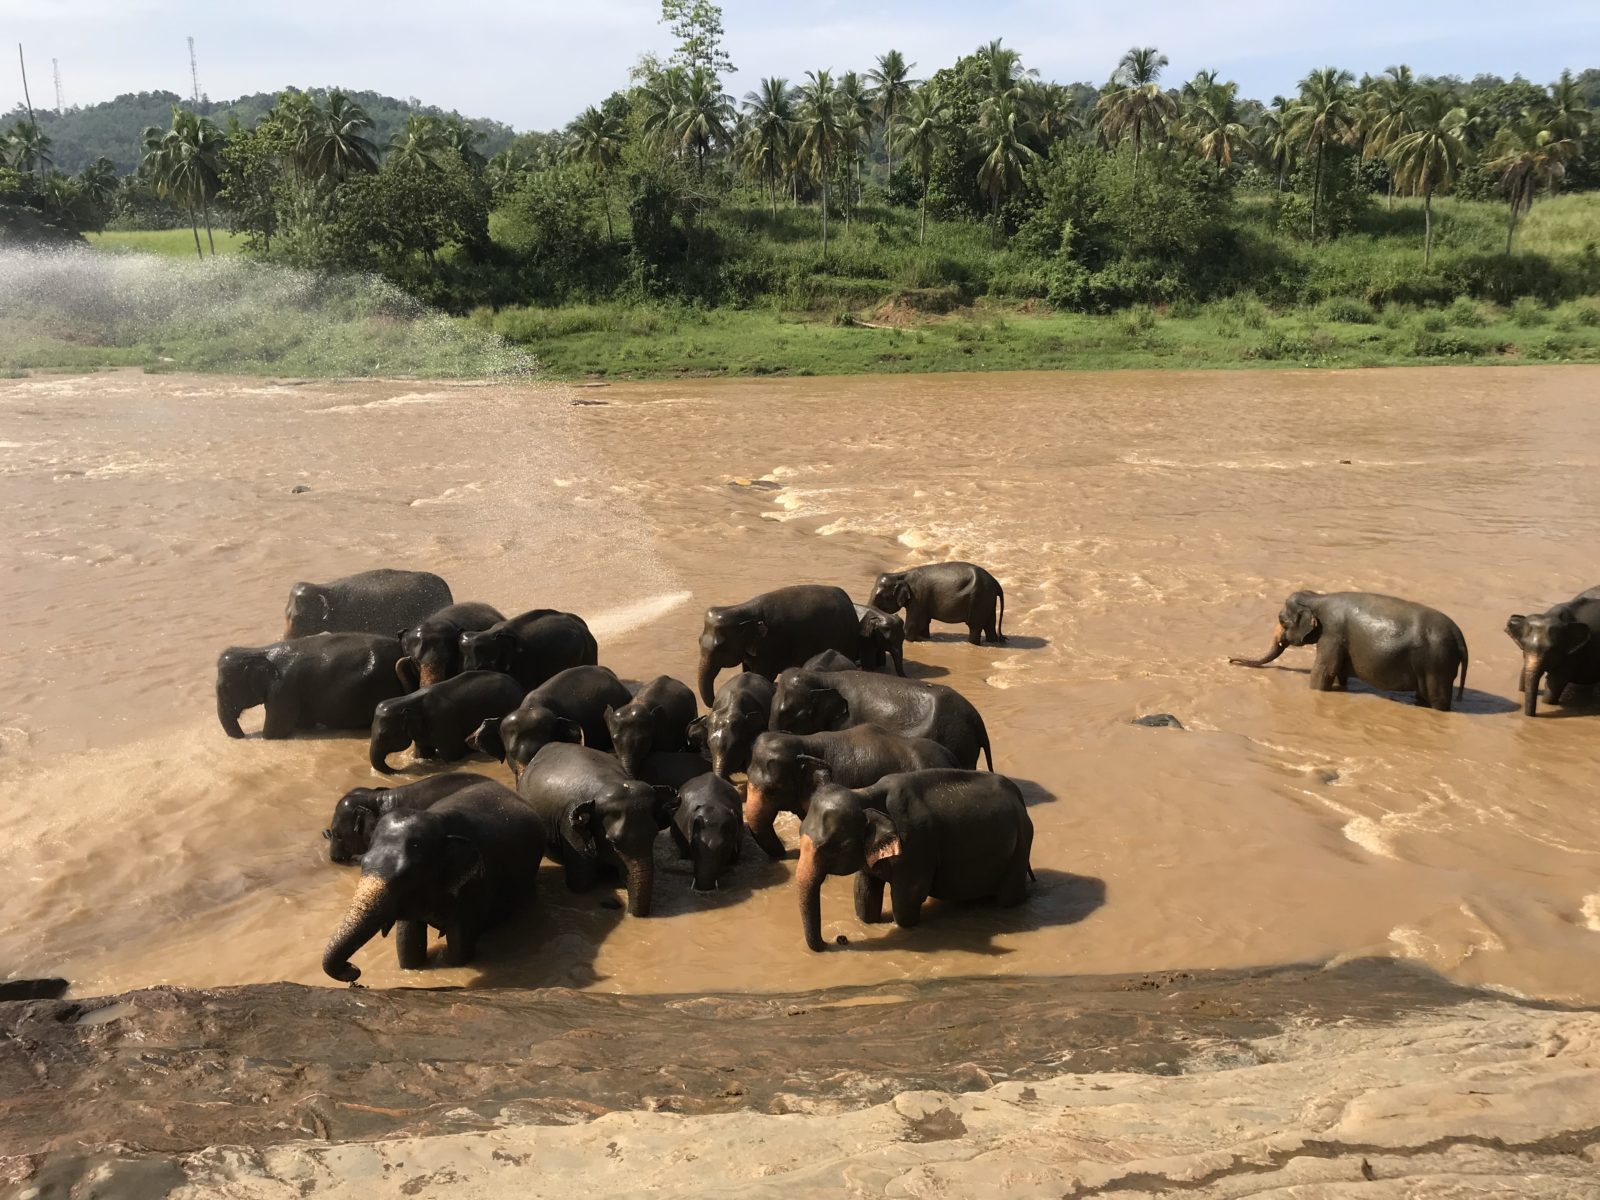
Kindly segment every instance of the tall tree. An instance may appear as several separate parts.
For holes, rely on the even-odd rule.
[[[1304,153],[1314,158],[1311,232],[1313,239],[1317,236],[1326,153],[1329,145],[1346,140],[1355,126],[1358,114],[1353,86],[1355,78],[1350,71],[1330,67],[1316,69],[1300,82],[1300,96],[1293,109],[1293,130],[1303,145]]]
[[[1153,47],[1134,47],[1125,54],[1111,77],[1110,86],[1097,105],[1097,114],[1108,143],[1130,138],[1134,146],[1134,176],[1138,179],[1139,165],[1145,146],[1164,137],[1167,124],[1178,112],[1178,102],[1159,86],[1159,77],[1169,60]]]
[[[731,97],[721,92],[717,76],[706,67],[694,67],[682,80],[682,90],[670,119],[670,127],[676,143],[694,156],[698,169],[703,172],[706,158],[713,148],[729,145],[735,116]]]
[[[1414,130],[1413,113],[1417,103],[1420,88],[1410,67],[1403,64],[1387,68],[1381,78],[1375,80],[1361,99],[1360,124],[1364,133],[1363,156],[1388,158],[1389,153],[1396,144]],[[1391,161],[1387,203],[1392,210],[1395,191],[1395,173]]]
[[[620,120],[591,105],[569,126],[566,153],[569,159],[587,164],[600,179],[607,226],[608,240],[614,240],[614,234],[610,201],[610,183],[612,173],[621,160],[625,135]]]
[[[887,173],[892,179],[894,167],[894,140],[892,133],[904,113],[917,82],[908,77],[916,63],[907,63],[900,51],[891,49],[877,59],[877,65],[865,74],[873,89],[871,95],[875,113],[881,123],[885,148]]]
[[[706,0],[662,0],[660,22],[667,25],[679,44],[670,61],[691,71],[702,69],[716,77],[737,72],[721,43],[724,35],[721,7]]]
[[[144,153],[142,164],[155,184],[159,196],[172,198],[184,205],[189,214],[198,257],[205,257],[199,238],[197,208],[203,213],[211,252],[215,253],[208,207],[220,188],[222,136],[210,119],[174,105],[171,126],[167,131],[155,126],[147,127],[142,137]]]
[[[1216,72],[1202,71],[1184,88],[1185,108],[1182,121],[1197,153],[1204,160],[1213,164],[1219,177],[1234,164],[1235,158],[1248,154],[1250,147],[1249,134],[1239,117],[1236,82],[1218,82]]]
[[[948,117],[940,106],[936,91],[931,84],[925,84],[912,93],[906,108],[904,119],[897,131],[897,142],[902,153],[914,164],[921,186],[919,244],[925,244],[927,200],[935,155],[943,148]]]
[[[453,114],[442,122],[440,129],[445,146],[456,154],[471,173],[480,175],[486,166],[486,160],[479,147],[485,136],[480,130],[457,114]]]
[[[413,169],[437,168],[449,148],[439,121],[429,115],[413,115],[408,117],[403,127],[392,135],[388,144],[388,161]]]
[[[11,164],[24,173],[37,172],[42,176],[44,171],[53,161],[51,156],[52,140],[44,133],[35,120],[20,117],[4,139]]]
[[[1506,254],[1510,255],[1519,218],[1530,210],[1536,196],[1541,189],[1551,188],[1565,173],[1567,161],[1575,154],[1579,144],[1573,139],[1557,137],[1535,113],[1525,110],[1522,116],[1502,127],[1495,141],[1488,167],[1499,174],[1501,190],[1508,202]]]
[[[870,136],[873,105],[870,90],[860,74],[851,70],[841,75],[836,86],[837,105],[840,117],[841,139],[840,153],[842,161],[853,171],[854,178],[851,189],[847,191],[845,208],[847,233],[850,226],[852,206],[859,203],[861,191],[861,166]]]
[[[1007,95],[1016,98],[1025,81],[1037,78],[1037,70],[1023,67],[1021,53],[1014,49],[1004,46],[1002,39],[995,39],[978,48],[975,55],[982,67],[984,73],[981,85],[984,97]]]
[[[1070,89],[1063,85],[1025,80],[1021,92],[1021,100],[1039,140],[1038,148],[1042,154],[1057,140],[1081,130],[1082,122]]]
[[[741,151],[754,172],[768,187],[772,216],[776,216],[778,183],[791,159],[796,139],[796,94],[785,78],[769,77],[762,80],[757,90],[747,93],[743,104],[747,118]]]
[[[1000,237],[1000,206],[1005,197],[1021,187],[1025,167],[1038,156],[1030,144],[1034,134],[1016,97],[1008,91],[987,97],[980,109],[978,133],[981,161],[977,178],[979,187],[990,200],[994,237]]]
[[[826,256],[828,235],[828,181],[839,150],[842,124],[834,82],[830,71],[807,71],[807,82],[800,87],[800,141],[803,158],[814,166],[821,185],[821,217],[822,251]]]
[[[1419,94],[1412,110],[1412,130],[1394,143],[1390,151],[1398,185],[1422,193],[1425,218],[1425,265],[1431,262],[1432,235],[1431,204],[1434,193],[1451,185],[1468,153],[1462,131],[1465,114],[1456,103],[1452,93],[1442,87],[1429,87]]]
[[[1292,105],[1284,96],[1276,96],[1271,107],[1263,110],[1252,132],[1252,140],[1257,160],[1275,172],[1278,191],[1283,191],[1287,177],[1294,167],[1298,144],[1295,140]]]

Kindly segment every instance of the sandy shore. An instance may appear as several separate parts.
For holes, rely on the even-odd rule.
[[[1527,1004],[1452,985],[1391,962],[1361,961],[1338,968],[1061,979],[964,980],[775,996],[623,997],[550,990],[348,991],[269,985],[210,991],[155,989],[95,1000],[16,1003],[0,1007],[0,1178],[6,1197],[378,1197],[621,1196],[1136,1196],[1180,1191],[1199,1196],[1597,1196],[1600,1176],[1600,1011]]]

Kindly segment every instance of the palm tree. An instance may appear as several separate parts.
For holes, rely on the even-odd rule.
[[[1294,169],[1297,146],[1293,130],[1293,117],[1291,104],[1285,97],[1276,96],[1271,107],[1264,110],[1252,132],[1254,152],[1258,160],[1275,171],[1278,191],[1284,190],[1286,176]]]
[[[1434,192],[1452,184],[1467,154],[1462,126],[1466,115],[1457,105],[1453,94],[1443,88],[1433,87],[1420,92],[1413,107],[1412,130],[1394,143],[1390,152],[1397,181],[1400,186],[1421,192],[1424,202],[1425,226],[1425,266],[1431,262],[1432,229],[1431,224],[1431,203]]]
[[[1314,157],[1311,236],[1317,237],[1321,197],[1321,185],[1328,144],[1346,139],[1355,125],[1357,116],[1353,89],[1354,77],[1350,71],[1330,67],[1316,69],[1300,82],[1301,94],[1293,109],[1293,132],[1303,145],[1305,153]]]
[[[790,161],[796,139],[796,93],[785,78],[769,77],[761,80],[758,90],[745,94],[744,107],[747,116],[746,131],[742,144],[745,158],[755,172],[768,186],[772,215],[776,218],[778,181]]]
[[[916,82],[908,77],[915,64],[906,62],[900,51],[891,49],[878,58],[876,67],[866,73],[867,80],[873,85],[872,98],[875,113],[883,128],[888,177],[892,178],[894,167],[893,139],[892,132],[905,112]]]
[[[77,180],[84,192],[94,203],[102,208],[108,207],[119,191],[120,179],[115,163],[103,156],[97,158],[79,173]]]
[[[681,107],[687,72],[683,66],[673,66],[653,75],[638,87],[636,98],[641,116],[641,131],[646,140],[660,147],[670,147],[676,153],[673,129],[675,117]]]
[[[1249,133],[1239,119],[1236,82],[1217,82],[1216,72],[1203,71],[1183,89],[1188,102],[1183,122],[1200,158],[1214,164],[1219,180],[1224,171],[1232,167],[1235,158],[1250,151]]]
[[[210,119],[173,106],[171,127],[164,131],[156,126],[146,127],[142,137],[144,152],[142,163],[155,184],[158,195],[164,198],[170,196],[186,207],[190,217],[198,257],[204,257],[198,233],[196,206],[203,211],[211,253],[215,254],[208,205],[220,188],[222,136]]]
[[[44,171],[53,161],[51,155],[52,140],[41,130],[36,121],[24,118],[17,120],[9,134],[4,139],[9,151],[8,157],[15,168],[24,173],[38,172],[42,180]]]
[[[1361,123],[1365,136],[1364,155],[1369,158],[1375,156],[1387,158],[1387,153],[1395,144],[1413,131],[1413,110],[1418,99],[1419,87],[1409,65],[1389,66],[1363,97]],[[1392,209],[1395,195],[1395,174],[1391,163],[1387,205]]]
[[[1032,80],[1024,80],[1021,91],[1021,100],[1040,142],[1039,149],[1043,154],[1053,142],[1082,129],[1082,123],[1068,88],[1058,83],[1042,83]]]
[[[413,115],[408,117],[403,128],[392,135],[388,144],[388,163],[414,168],[438,168],[441,157],[448,149],[443,130],[437,118],[425,115]]]
[[[1558,80],[1549,86],[1550,100],[1545,117],[1546,126],[1554,140],[1577,142],[1582,140],[1589,131],[1592,114],[1583,98],[1583,92],[1569,70],[1563,70]]]
[[[446,147],[457,155],[468,170],[475,174],[482,173],[487,161],[477,146],[484,138],[484,134],[457,114],[452,114],[440,127],[442,138]]]
[[[1169,61],[1153,47],[1134,47],[1123,56],[1110,81],[1111,89],[1102,95],[1096,110],[1107,141],[1114,142],[1130,136],[1134,146],[1134,173],[1137,180],[1142,153],[1146,142],[1157,141],[1164,136],[1167,122],[1178,113],[1177,101],[1158,86],[1159,74]]]
[[[828,182],[842,136],[842,125],[835,85],[829,71],[807,71],[807,81],[800,89],[800,142],[802,159],[813,165],[821,182],[821,222],[823,255],[827,253]]]
[[[1566,162],[1576,151],[1578,144],[1575,140],[1559,137],[1532,113],[1525,109],[1521,117],[1502,127],[1494,146],[1494,156],[1486,165],[1499,174],[1501,187],[1509,207],[1507,231],[1506,254],[1511,254],[1514,234],[1519,217],[1529,211],[1536,195],[1542,188],[1550,188],[1565,174]]]
[[[715,74],[707,67],[696,67],[681,78],[681,90],[670,113],[668,124],[673,138],[679,147],[694,154],[698,170],[703,172],[706,158],[712,147],[728,145],[731,140],[730,129],[735,119],[732,98],[720,92],[720,84]]]
[[[325,180],[337,182],[354,173],[376,171],[378,164],[378,149],[369,136],[374,124],[363,108],[340,90],[328,93],[326,108],[304,93],[290,92],[281,97],[272,115],[284,126],[291,148],[291,156],[304,178],[313,183]]]
[[[900,150],[915,166],[921,185],[919,244],[925,244],[927,200],[934,157],[943,146],[948,115],[941,109],[934,86],[925,84],[912,93],[896,137]]]
[[[850,70],[841,76],[836,87],[837,105],[841,123],[841,156],[854,168],[854,189],[845,206],[847,232],[850,224],[852,202],[859,205],[861,194],[861,165],[870,136],[873,107],[871,94],[860,74]]]
[[[978,48],[975,54],[986,70],[986,76],[982,83],[986,96],[1010,95],[1015,97],[1026,80],[1037,78],[1038,72],[1033,68],[1023,69],[1021,55],[1017,50],[1003,46],[1003,39],[995,39]]]
[[[982,158],[977,177],[978,186],[990,198],[994,235],[998,239],[1000,232],[1000,205],[1006,195],[1021,186],[1025,166],[1038,157],[1030,144],[1034,134],[1016,98],[1008,93],[1000,93],[985,100],[980,108],[978,130],[979,145]]]
[[[492,195],[498,198],[515,189],[529,168],[528,162],[508,147],[490,157],[485,164],[484,177]]]
[[[620,121],[591,105],[569,127],[565,152],[568,159],[588,164],[600,177],[609,239],[614,239],[609,193],[611,173],[620,162],[625,134]]]

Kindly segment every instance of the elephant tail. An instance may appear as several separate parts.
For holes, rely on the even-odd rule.
[[[1463,699],[1468,666],[1468,650],[1464,637],[1458,630],[1456,635],[1461,657],[1460,673],[1457,691],[1457,700]]]
[[[999,605],[999,611],[996,623],[996,633],[1002,638],[1005,636],[1003,627],[1005,611],[1005,596],[1003,587],[996,581]]]
[[[994,771],[992,753],[992,749],[986,727],[983,727],[981,748],[985,756],[987,768],[991,773]]]

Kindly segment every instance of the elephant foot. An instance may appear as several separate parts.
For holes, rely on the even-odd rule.
[[[422,921],[398,921],[395,928],[396,947],[398,964],[401,970],[421,970],[427,965],[427,937],[428,925]]]
[[[998,645],[1003,645],[1007,644],[1007,637],[1001,634],[991,632],[987,635],[987,639],[991,644]]]

